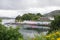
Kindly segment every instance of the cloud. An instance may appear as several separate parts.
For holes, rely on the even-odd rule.
[[[33,12],[31,13],[36,13],[41,12],[39,13],[44,14],[52,11],[55,10],[59,9],[60,11],[60,0],[0,0],[0,16],[5,16],[12,17],[16,17],[18,15],[23,15],[24,13]]]
[[[23,10],[19,11],[23,14],[26,13],[38,13],[45,14],[55,10],[60,10],[60,7],[52,6],[46,6],[48,7],[40,8],[29,8],[25,10]]]
[[[0,10],[0,17],[14,17],[14,18],[19,15],[22,15],[26,13],[39,13],[43,14],[48,13],[55,10],[60,10],[60,7],[50,6],[51,7],[47,6],[49,7],[39,8],[30,8],[23,10]]]
[[[17,10],[0,10],[0,17],[16,17],[17,15]]]
[[[22,8],[22,10],[30,8],[35,8],[33,7],[37,8],[40,7],[38,8],[43,8],[49,6],[60,6],[60,0],[0,0],[0,9],[4,9],[13,10],[21,10]]]

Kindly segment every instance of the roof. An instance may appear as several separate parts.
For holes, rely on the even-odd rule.
[[[52,17],[41,17],[37,20],[44,21],[49,21],[53,19]]]

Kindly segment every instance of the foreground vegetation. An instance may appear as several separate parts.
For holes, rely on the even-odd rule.
[[[22,37],[21,32],[20,34],[18,30],[20,29],[17,27],[18,28],[7,27],[1,24],[0,25],[0,40],[23,40],[23,35]]]
[[[30,40],[60,40],[60,30],[59,31],[56,31],[46,35],[41,34],[37,36],[37,35],[35,35],[35,38],[32,38]],[[28,40],[29,40],[29,39]]]

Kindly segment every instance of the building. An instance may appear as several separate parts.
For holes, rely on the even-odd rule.
[[[42,21],[49,21],[54,20],[54,17],[41,17],[37,20]]]

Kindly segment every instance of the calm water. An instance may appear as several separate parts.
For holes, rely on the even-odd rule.
[[[31,37],[31,38],[35,36],[33,35],[39,35],[42,31],[45,35],[46,34],[48,30],[47,31],[48,27],[42,26],[37,26],[25,25],[19,25],[20,29],[19,31],[23,36],[24,38]],[[13,24],[15,25],[11,24],[7,24],[4,26],[9,26],[7,27],[11,26],[16,27],[18,25]],[[7,20],[6,20],[2,22],[4,23],[3,24],[7,22]],[[9,20],[9,22],[10,22],[10,21]],[[30,27],[32,28],[29,28]],[[35,28],[34,29],[34,27],[35,27]]]
[[[37,28],[28,28],[33,26],[29,25],[19,25],[20,29],[19,31],[23,36],[25,38],[29,37],[33,38],[35,34],[36,35],[39,35],[42,31],[45,35],[46,34],[48,30],[47,31],[48,27],[43,26],[45,27],[41,26],[34,26]],[[10,24],[12,25],[5,25],[7,26],[11,26],[16,27],[18,25],[14,25]],[[38,29],[38,30],[37,31],[37,29]]]
[[[33,26],[29,25],[22,25],[21,30],[20,28],[20,32],[25,36],[23,37],[34,37],[34,35],[39,35],[42,31],[45,35],[47,33],[48,29],[48,27],[43,26],[45,27],[41,26],[35,26],[35,28],[28,28]]]

